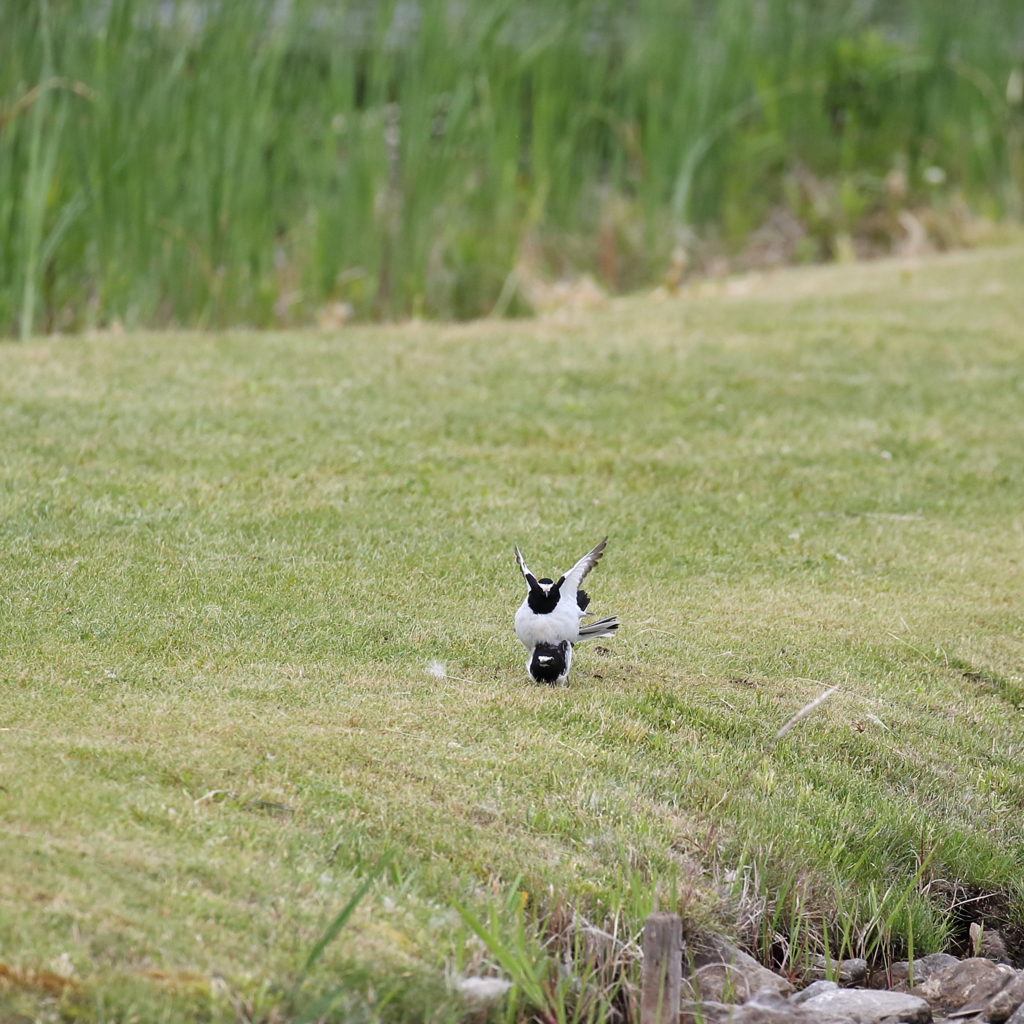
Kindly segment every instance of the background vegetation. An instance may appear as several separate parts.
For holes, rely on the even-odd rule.
[[[500,970],[536,1008],[546,991],[588,996],[587,971],[616,960],[630,978],[636,932],[655,901],[684,913],[688,927],[726,931],[798,980],[822,950],[886,957],[966,947],[971,920],[1000,928],[1019,959],[1024,857],[1024,625],[1020,605],[1024,494],[1024,249],[960,253],[915,270],[891,261],[806,269],[721,286],[723,293],[658,304],[634,298],[576,319],[351,327],[340,333],[163,334],[42,339],[0,348],[0,995],[33,1020],[287,1020],[304,1001],[343,985],[336,1013],[343,1020],[444,1020],[464,1012],[446,978]],[[523,591],[511,554],[518,541],[536,571],[562,568],[607,532],[609,548],[589,587],[597,611],[623,617],[615,640],[579,648],[569,688],[532,686],[510,623]],[[299,971],[327,926],[389,850],[393,860],[297,991]],[[775,733],[800,707],[838,683],[831,697],[779,741]],[[455,908],[461,906],[498,939],[485,949]]]
[[[528,308],[524,276],[589,270],[611,291],[627,290],[713,259],[810,261],[887,250],[916,228],[901,212],[938,211],[924,226],[939,246],[960,240],[965,201],[987,216],[1019,215],[1024,173],[1024,10],[1017,0],[756,0],[489,0],[352,0],[344,4],[311,0],[10,0],[0,7],[0,332],[23,334],[118,323],[126,326],[335,323],[350,317],[469,317]],[[752,231],[767,223],[769,234],[743,253]]]

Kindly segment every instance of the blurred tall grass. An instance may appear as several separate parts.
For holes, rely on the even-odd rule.
[[[799,258],[829,258],[846,223],[886,204],[967,202],[988,216],[1020,216],[1024,173],[1024,4],[1012,0],[496,0],[6,0],[0,7],[0,333],[19,334],[121,323],[130,326],[304,323],[323,315],[470,317],[524,308],[515,267],[557,274],[569,268],[593,273],[612,291],[656,281],[696,236],[734,248],[778,208],[794,209],[809,229]]]

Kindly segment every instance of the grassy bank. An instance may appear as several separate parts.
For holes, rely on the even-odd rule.
[[[884,252],[921,231],[942,248],[968,239],[966,209],[992,217],[1019,216],[1024,185],[1024,16],[1015,0],[985,0],[969,9],[944,1],[859,2],[638,0],[631,4],[486,2],[196,2],[21,0],[0,10],[0,329],[13,335],[118,323],[136,327],[303,324],[347,318],[466,317],[525,310],[532,300],[510,275],[515,267],[539,277],[588,270],[611,292],[629,291],[673,274],[724,259],[809,262]]]
[[[4,998],[38,1008],[44,970],[66,1016],[84,1020],[255,1018],[346,981],[345,1018],[445,1019],[458,1012],[444,974],[492,962],[453,908],[454,900],[516,935],[516,918],[568,907],[629,937],[656,900],[682,911],[691,927],[721,927],[795,973],[821,948],[881,955],[936,949],[962,938],[969,914],[1019,916],[1024,792],[1020,597],[1023,253],[1016,250],[953,257],[916,268],[891,264],[797,271],[659,305],[630,300],[574,320],[350,329],[338,334],[161,334],[42,340],[0,347],[0,681],[0,960],[19,981]],[[608,553],[591,579],[595,608],[626,623],[607,649],[580,647],[569,689],[529,685],[510,623],[521,589],[510,552],[517,541],[536,570],[561,568],[609,532]],[[292,1002],[287,995],[314,943],[372,866],[390,850],[393,860]],[[808,701],[838,683],[831,698],[778,742],[775,731]],[[950,914],[951,904],[988,892],[999,897]]]

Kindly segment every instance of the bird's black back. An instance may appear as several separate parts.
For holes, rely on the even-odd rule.
[[[577,591],[577,601],[580,611],[586,611],[587,608],[590,602],[590,596],[583,590],[581,589]]]

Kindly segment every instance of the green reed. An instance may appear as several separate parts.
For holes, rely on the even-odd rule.
[[[302,324],[333,303],[343,317],[476,316],[525,308],[509,273],[525,259],[537,273],[593,272],[609,290],[628,290],[660,279],[674,246],[700,232],[729,248],[787,199],[787,178],[797,166],[836,184],[851,219],[885,194],[885,175],[897,167],[907,180],[907,203],[945,204],[960,195],[989,215],[1019,214],[1022,189],[1024,12],[1014,0],[986,0],[969,8],[944,0],[760,0],[636,0],[623,4],[597,0],[348,0],[224,0],[110,0],[14,0],[0,8],[0,331],[11,334],[106,325]],[[827,237],[814,258],[831,254]]]

